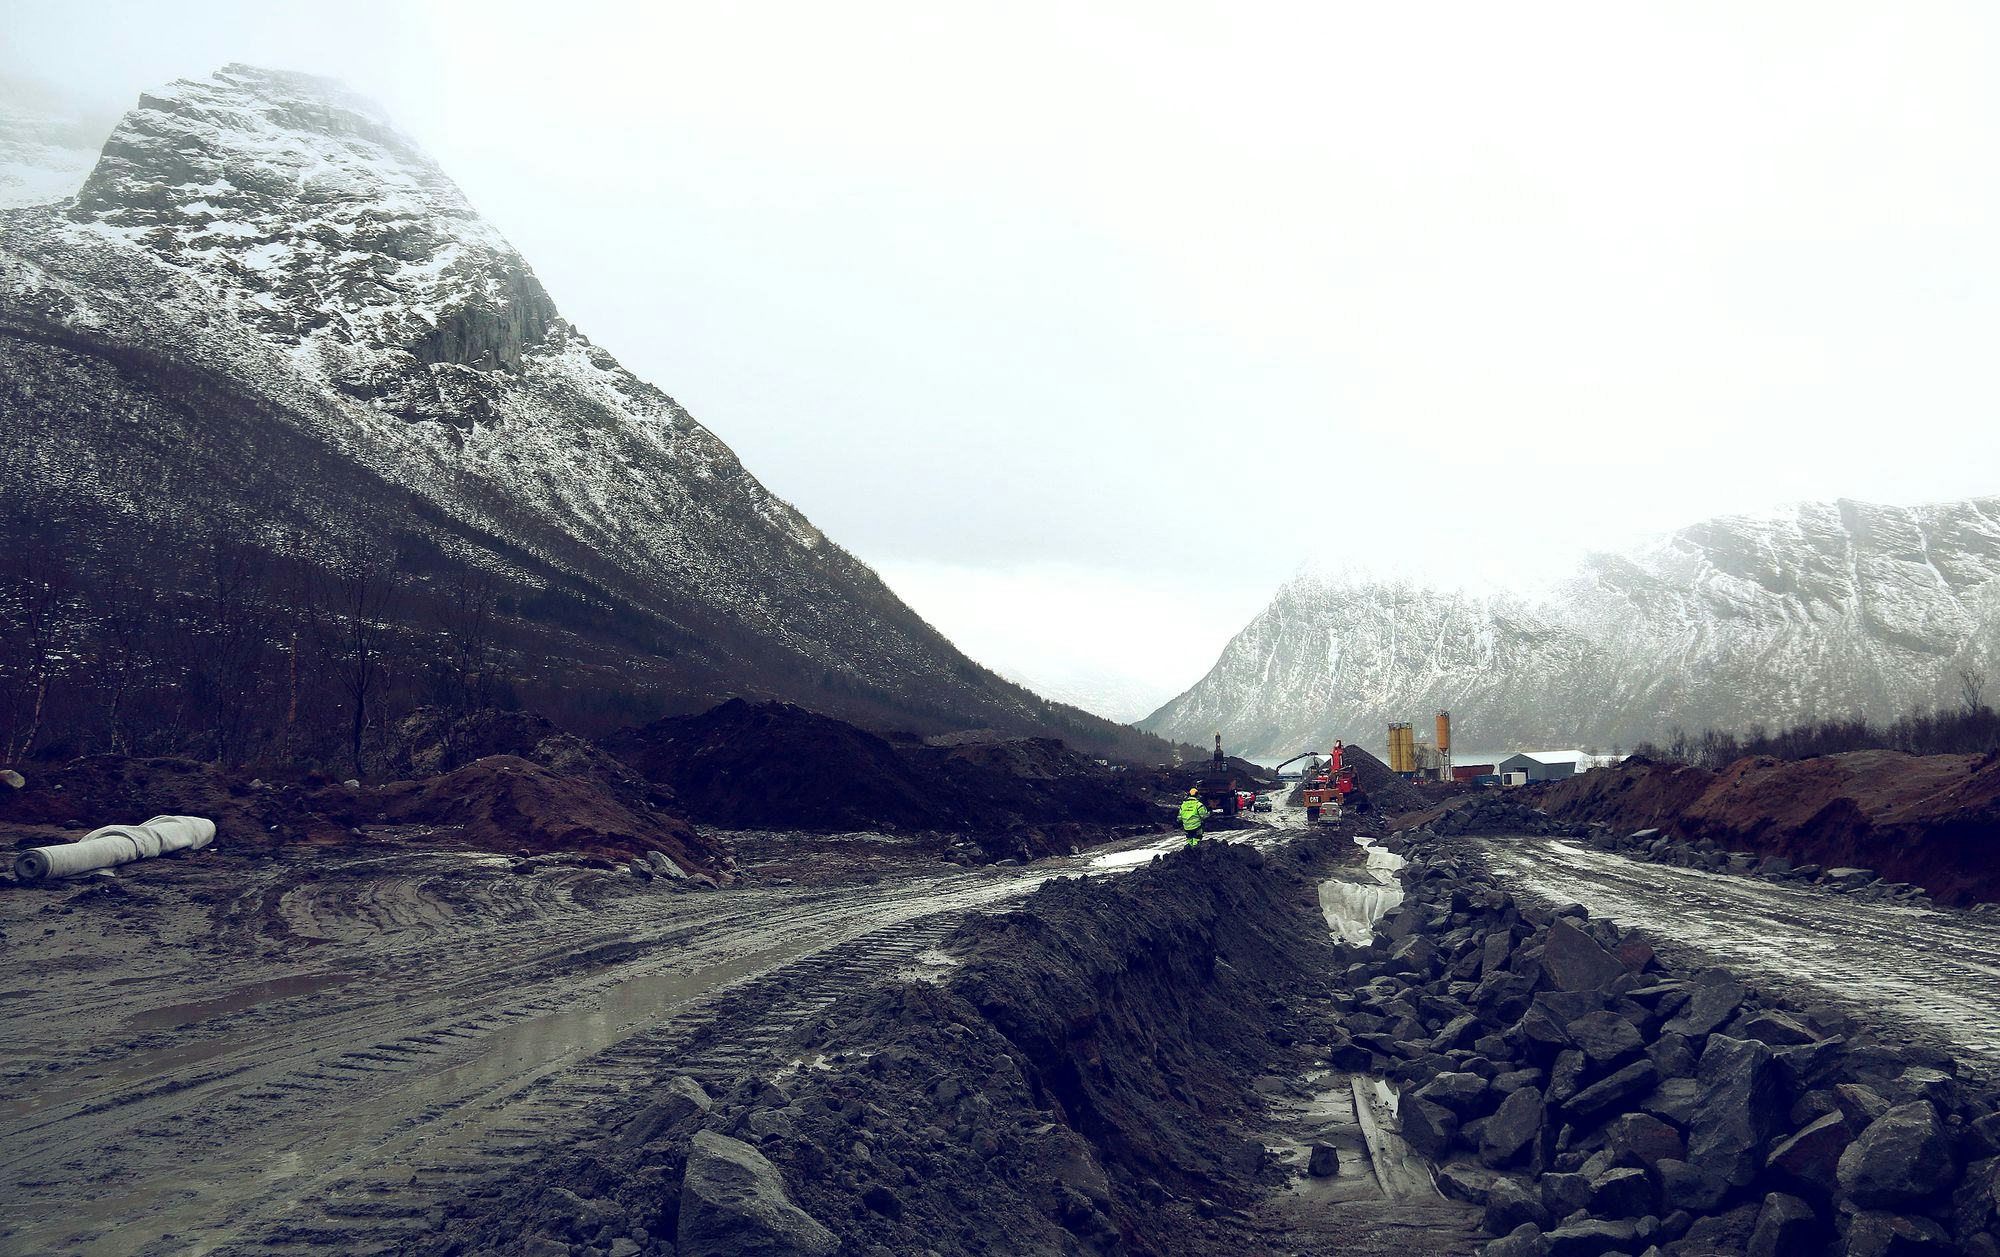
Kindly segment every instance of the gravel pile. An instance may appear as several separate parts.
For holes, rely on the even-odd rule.
[[[1844,1036],[1759,994],[1720,969],[1682,975],[1664,968],[1646,939],[1571,906],[1552,913],[1518,901],[1492,883],[1477,856],[1442,843],[1401,843],[1410,857],[1404,906],[1342,970],[1344,1015],[1329,1047],[1338,1065],[1381,1072],[1399,1081],[1404,1138],[1437,1164],[1442,1188],[1485,1209],[1492,1257],[1597,1257],[1601,1254],[2000,1254],[2000,1118],[1994,1093],[1957,1078],[1952,1060],[1925,1049],[1885,1045],[1859,1032]]]

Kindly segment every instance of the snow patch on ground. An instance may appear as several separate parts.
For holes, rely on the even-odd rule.
[[[1374,847],[1368,837],[1358,837],[1354,840],[1366,851],[1366,881],[1358,882],[1340,878],[1330,878],[1319,884],[1320,907],[1330,930],[1344,942],[1354,946],[1367,946],[1372,939],[1375,923],[1401,905],[1404,895],[1400,882],[1400,872],[1406,864],[1405,857]]]

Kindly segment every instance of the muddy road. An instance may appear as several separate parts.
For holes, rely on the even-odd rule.
[[[428,1222],[432,1191],[495,1183],[589,1111],[589,1101],[651,1078],[664,1058],[694,1077],[730,1082],[805,1020],[870,983],[913,967],[964,915],[1018,900],[1050,877],[1089,868],[1088,856],[1028,868],[979,870],[893,862],[826,885],[753,884],[719,893],[681,892],[551,860],[519,873],[504,859],[454,851],[366,850],[278,859],[202,857],[143,866],[77,886],[0,890],[0,919],[12,963],[0,986],[0,1021],[8,1047],[0,1105],[0,1251],[137,1253],[378,1247]]]
[[[1648,932],[1662,953],[1722,965],[1771,990],[1856,1020],[1890,1040],[1921,1043],[1947,1052],[1986,1077],[2000,1076],[2000,924],[1950,910],[1864,902],[1815,888],[1639,861],[1558,838],[1497,837],[1477,840],[1493,870],[1510,886],[1559,904],[1573,903]]]

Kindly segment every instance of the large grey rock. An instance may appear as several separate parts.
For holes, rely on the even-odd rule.
[[[1642,1053],[1645,1044],[1636,1027],[1624,1017],[1610,1011],[1596,1011],[1568,1022],[1565,1027],[1568,1038],[1593,1062],[1600,1066],[1614,1065]]]
[[[1652,1213],[1657,1205],[1657,1194],[1646,1172],[1642,1169],[1619,1167],[1600,1172],[1591,1179],[1588,1208],[1593,1215],[1606,1218],[1636,1218]]]
[[[1767,1168],[1786,1182],[1821,1199],[1831,1195],[1836,1185],[1839,1160],[1854,1137],[1845,1114],[1836,1111],[1822,1116],[1776,1144],[1766,1160]]]
[[[1541,1257],[1545,1251],[1541,1229],[1532,1223],[1524,1223],[1510,1233],[1488,1244],[1480,1250],[1480,1257]]]
[[[1714,1210],[1728,1193],[1729,1185],[1717,1176],[1698,1166],[1676,1159],[1663,1159],[1657,1166],[1664,1207],[1670,1211],[1685,1210],[1693,1214],[1701,1214]]]
[[[1605,1133],[1605,1150],[1611,1154],[1616,1164],[1652,1170],[1663,1159],[1685,1159],[1685,1143],[1678,1130],[1661,1119],[1643,1112],[1621,1114],[1607,1125]]]
[[[740,1141],[709,1131],[700,1131],[691,1141],[683,1177],[676,1241],[679,1253],[692,1257],[830,1257],[839,1247],[837,1236],[794,1204],[777,1169],[760,1153]]]
[[[1904,1216],[1885,1212],[1869,1211],[1855,1215],[1838,1250],[1843,1257],[1948,1257],[1957,1251],[1944,1227],[1929,1218]]]
[[[1473,1116],[1482,1106],[1488,1091],[1488,1085],[1485,1079],[1476,1074],[1460,1072],[1446,1072],[1437,1075],[1415,1092],[1418,1097],[1444,1106],[1461,1119]]]
[[[1781,1193],[1770,1193],[1764,1200],[1746,1250],[1746,1257],[1786,1257],[1810,1251],[1820,1227],[1819,1219],[1811,1206],[1797,1197]]]
[[[1779,1071],[1770,1049],[1761,1043],[1711,1034],[1702,1054],[1697,1079],[1703,1089],[1689,1128],[1687,1160],[1737,1189],[1748,1186],[1762,1169],[1765,1144],[1777,1131],[1785,1108]]]
[[[1661,1027],[1664,1033],[1673,1033],[1695,1038],[1711,1033],[1726,1023],[1741,1006],[1748,991],[1740,984],[1730,979],[1698,986],[1683,1009]]]
[[[1565,1115],[1573,1124],[1582,1127],[1593,1126],[1611,1115],[1628,1109],[1654,1088],[1658,1080],[1657,1072],[1650,1061],[1643,1059],[1630,1064],[1579,1092],[1561,1106]]]
[[[617,1130],[617,1140],[631,1147],[640,1147],[670,1133],[688,1119],[709,1112],[712,1100],[698,1083],[684,1076],[677,1076],[653,1089],[655,1098]]]
[[[1951,1144],[1934,1108],[1924,1100],[1894,1107],[1866,1128],[1842,1154],[1838,1163],[1838,1183],[1842,1192],[1863,1209],[1891,1209],[1920,1203],[1943,1189],[1956,1177]]]
[[[1744,1017],[1735,1029],[1737,1037],[1756,1040],[1774,1048],[1815,1043],[1819,1037],[1794,1017],[1777,1010],[1763,1010]]]
[[[1488,1166],[1498,1167],[1528,1158],[1546,1126],[1546,1104],[1542,1095],[1531,1087],[1524,1087],[1509,1094],[1486,1122],[1481,1133],[1480,1158]]]
[[[1587,1219],[1557,1227],[1543,1235],[1544,1251],[1548,1257],[1602,1257],[1606,1253],[1629,1252],[1636,1236],[1634,1222]]]
[[[1624,965],[1586,932],[1566,918],[1556,918],[1547,932],[1541,959],[1544,972],[1559,989],[1571,991],[1601,989],[1628,972]]]
[[[1406,1142],[1421,1154],[1434,1160],[1443,1158],[1458,1130],[1457,1116],[1442,1105],[1413,1094],[1402,1096],[1398,1106],[1402,1134]]]

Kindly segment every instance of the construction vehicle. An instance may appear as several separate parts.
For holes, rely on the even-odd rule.
[[[1326,761],[1303,784],[1303,796],[1308,823],[1337,822],[1345,809],[1351,808],[1357,812],[1365,812],[1368,806],[1366,794],[1358,788],[1352,767],[1344,763],[1344,744],[1337,740]]]
[[[1214,748],[1207,772],[1197,783],[1200,799],[1213,815],[1233,817],[1239,813],[1240,805],[1236,779],[1223,752],[1221,734],[1215,734]]]

